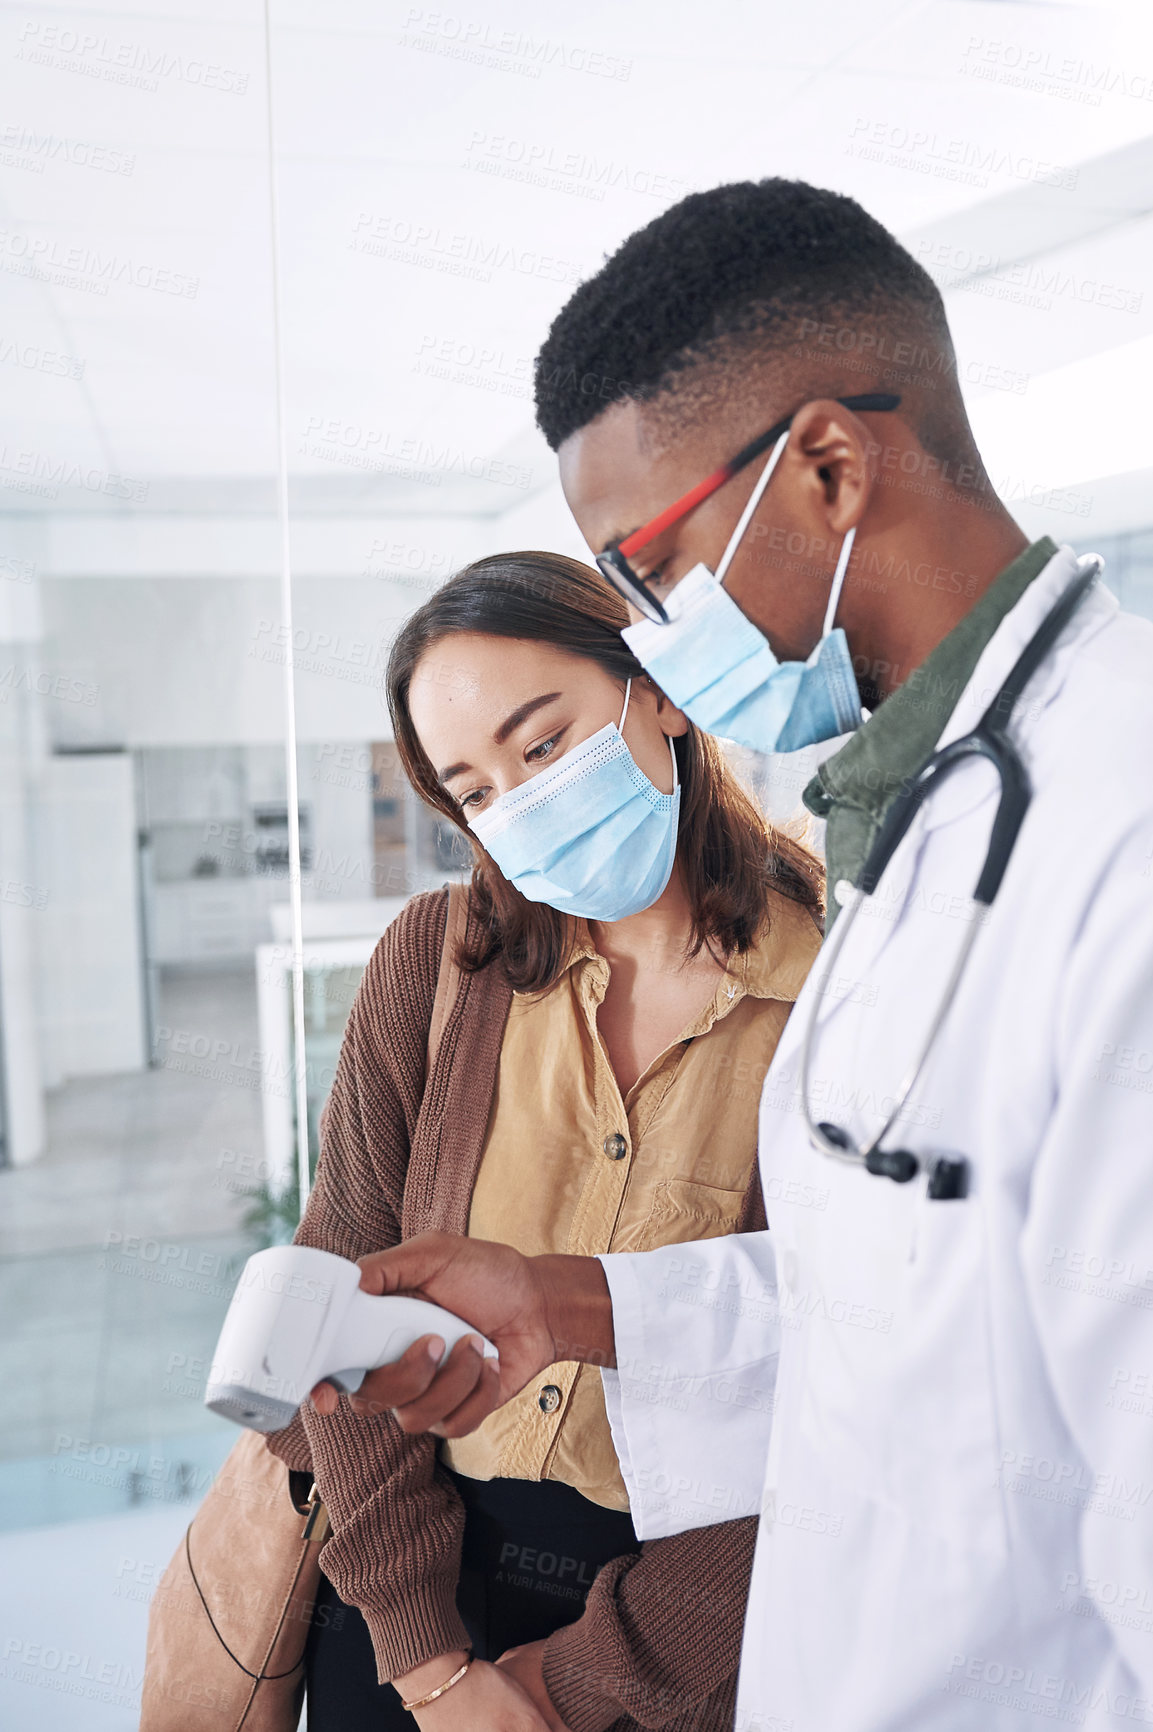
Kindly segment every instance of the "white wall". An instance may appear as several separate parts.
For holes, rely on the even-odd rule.
[[[373,830],[370,745],[367,739],[336,746],[331,743],[302,745],[299,752],[299,789],[301,805],[311,807],[313,847],[311,868],[304,880],[304,894],[319,900],[362,900],[374,896],[373,861]]]
[[[36,1008],[39,997],[37,941],[44,925],[46,893],[30,853],[25,785],[26,772],[19,729],[12,729],[16,705],[0,706],[0,979],[0,1075],[4,1089],[4,1111],[8,1158],[16,1166],[38,1157],[44,1146],[45,1122]]]
[[[31,786],[47,749],[42,697],[37,693],[40,616],[37,577],[40,537],[34,525],[10,522],[0,540],[0,1071],[8,1160],[21,1165],[42,1153],[46,1134],[37,1007],[40,999],[39,946],[44,930],[47,890],[38,870],[31,831]]]
[[[52,579],[44,580],[45,664],[68,695],[50,703],[53,742],[68,745],[116,744],[124,747],[280,743],[284,740],[284,664],[287,638],[275,579],[246,577]],[[391,585],[368,578],[299,579],[294,594],[298,729],[301,739],[373,739],[389,735],[381,687],[384,654],[405,608]]]
[[[79,515],[40,519],[38,547],[43,591],[45,661],[60,694],[47,699],[51,739],[66,745],[146,746],[283,742],[283,670],[288,635],[272,568],[276,534],[272,520],[256,517],[91,517]],[[482,554],[515,548],[552,547],[588,558],[554,479],[501,515],[295,519],[292,525],[293,595],[298,737],[303,741],[370,740],[391,737],[381,684],[388,647],[399,624],[457,567]]]
[[[67,1078],[139,1069],[146,1063],[136,855],[136,816],[132,757],[121,753],[48,758],[38,779],[35,819],[37,878],[45,893],[38,949],[43,1081],[50,1088]]]

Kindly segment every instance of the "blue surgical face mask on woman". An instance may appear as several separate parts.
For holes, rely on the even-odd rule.
[[[699,563],[672,589],[664,603],[669,623],[641,622],[623,630],[622,637],[656,683],[700,728],[762,752],[789,752],[829,739],[859,726],[863,715],[844,629],[832,627],[856,530],[845,535],[837,562],[820,639],[806,662],[778,662],[764,636],[723,589],[723,579],[788,440],[788,431],[778,440],[736,527],[715,575]]]
[[[605,726],[469,820],[470,829],[510,882],[530,901],[544,903],[564,913],[600,921],[616,921],[651,906],[666,888],[675,860],[681,796],[673,740],[669,739],[674,786],[669,796],[660,792],[637,765],[622,736],[633,683],[629,680],[620,722]]]

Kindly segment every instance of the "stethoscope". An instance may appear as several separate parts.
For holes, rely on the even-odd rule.
[[[1085,556],[1080,573],[1055,604],[1024,649],[973,731],[934,752],[906,783],[889,808],[855,886],[837,886],[842,911],[823,950],[821,976],[813,985],[799,1058],[801,1107],[812,1146],[826,1155],[904,1184],[926,1167],[929,1198],[948,1199],[967,1195],[969,1166],[964,1158],[922,1158],[905,1149],[883,1149],[881,1145],[907,1104],[952,1005],[974,942],[1001,883],[1032,796],[1028,773],[1006,730],[1023,690],[1100,573],[1103,561],[1097,556]],[[927,796],[957,766],[979,756],[992,764],[999,779],[1000,795],[984,863],[975,888],[965,934],[926,1036],[879,1133],[868,1145],[858,1144],[842,1126],[814,1119],[810,1106],[810,1072],[819,1008],[834,967],[862,905],[873,895],[881,878]]]

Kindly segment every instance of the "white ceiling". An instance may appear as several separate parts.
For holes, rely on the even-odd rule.
[[[975,424],[1010,499],[1153,468],[1153,426],[1134,383],[1153,359],[1153,6],[1016,4],[1009,0],[825,0],[819,9],[773,0],[586,0],[581,8],[522,0],[450,11],[392,0],[272,0],[273,113],[277,139],[288,442],[297,505],[312,512],[501,513],[554,484],[551,458],[531,428],[530,359],[574,282],[679,195],[730,179],[785,173],[850,192],[933,263],[945,282]],[[0,5],[0,512],[126,509],[229,511],[266,504],[276,449],[263,9],[249,0],[195,7],[144,0],[136,7]],[[1143,484],[1121,514],[1145,511]]]

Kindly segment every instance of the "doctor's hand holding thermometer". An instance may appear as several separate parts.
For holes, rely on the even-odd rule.
[[[550,1364],[570,1359],[609,1367],[615,1363],[610,1295],[600,1263],[594,1258],[559,1255],[526,1256],[509,1246],[433,1232],[420,1235],[391,1250],[359,1258],[361,1289],[373,1295],[408,1293],[459,1311],[494,1344],[499,1358],[493,1361],[466,1339],[442,1366],[442,1342],[419,1341],[398,1361],[370,1372],[349,1402],[355,1411],[366,1414],[392,1410],[405,1432],[431,1431],[448,1439],[467,1435]],[[311,1402],[321,1414],[336,1411],[337,1391],[324,1381],[312,1389]]]

